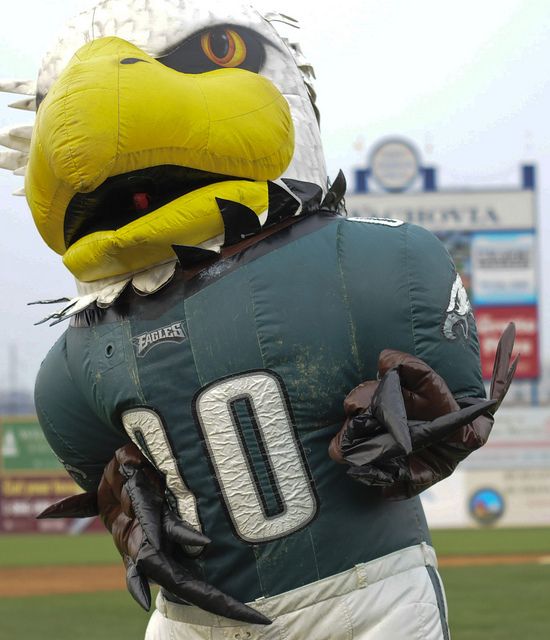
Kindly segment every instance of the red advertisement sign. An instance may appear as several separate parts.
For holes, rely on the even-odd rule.
[[[514,351],[514,357],[517,353],[521,354],[516,374],[516,379],[532,379],[540,376],[539,359],[538,315],[536,305],[527,306],[501,307],[481,307],[476,309],[475,314],[480,344],[482,371],[484,379],[491,379],[492,367],[499,337],[509,322],[514,322],[516,326],[516,339]]]
[[[42,475],[5,475],[0,477],[0,533],[30,533],[34,532],[53,533],[80,533],[86,531],[105,531],[98,517],[82,519],[71,518],[36,520],[36,516],[48,506],[57,501],[80,491],[79,486],[64,472],[60,474]]]

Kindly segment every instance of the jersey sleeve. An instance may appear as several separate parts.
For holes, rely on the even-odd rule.
[[[101,478],[104,467],[114,454],[115,450],[128,442],[126,436],[101,420],[93,411],[71,375],[67,361],[66,346],[66,338],[64,334],[52,348],[41,365],[35,385],[35,405],[39,422],[49,444],[56,455],[76,482],[85,490],[92,490],[96,488]]]
[[[443,377],[455,397],[485,397],[485,390],[482,380],[478,336],[473,312],[466,290],[451,258],[444,246],[434,235],[422,228],[414,225],[407,225],[406,263],[408,267],[408,286],[411,309],[411,327],[413,334],[416,355],[427,363]]]
[[[340,267],[343,275],[345,293],[350,307],[352,328],[360,370],[360,380],[371,379],[376,375],[378,357],[383,348],[396,349],[419,357],[432,367],[446,382],[455,397],[486,397],[481,375],[478,338],[473,312],[465,289],[449,254],[441,242],[430,232],[418,226],[394,220],[362,219],[345,219],[340,223],[339,238]]]

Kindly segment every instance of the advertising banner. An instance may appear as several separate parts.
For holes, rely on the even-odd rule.
[[[540,373],[538,333],[538,314],[536,306],[482,307],[475,308],[475,314],[480,344],[480,350],[483,378],[490,379],[495,355],[499,337],[508,324],[513,321],[516,326],[516,338],[514,350],[514,354],[521,353],[516,373],[515,379],[530,379],[538,377]]]
[[[476,307],[480,306],[517,305],[536,304],[537,298],[535,236],[533,232],[521,233],[474,233],[472,239],[471,257],[472,265],[472,302]]]
[[[36,520],[36,516],[47,507],[63,498],[82,492],[78,486],[66,472],[49,447],[35,416],[7,418],[0,419],[0,533],[29,533],[33,532],[56,533],[78,533],[82,531],[104,531],[103,526],[98,518]]]
[[[82,491],[64,471],[62,474],[36,475],[1,475],[0,480],[0,533],[30,533],[34,532],[51,533],[79,533],[84,530],[104,531],[99,518],[74,519],[55,519],[37,520],[36,516],[53,502]]]
[[[550,469],[550,407],[510,407],[502,406],[495,417],[495,423],[488,441],[483,447],[473,453],[461,463],[461,469],[465,470],[510,469]]]
[[[462,465],[451,476],[421,494],[421,499],[429,526],[433,529],[438,528],[517,527],[550,526],[550,468],[470,469],[463,470]]]
[[[550,526],[550,469],[518,469],[500,470],[484,470],[465,472],[466,491],[470,524],[510,527],[519,526]]]
[[[531,190],[482,190],[465,191],[408,192],[396,194],[352,194],[346,196],[346,208],[350,217],[367,217],[394,218],[420,225],[436,233],[446,231],[476,231],[533,229],[536,225],[535,208],[535,193]]]
[[[62,472],[63,468],[51,450],[35,417],[9,418],[1,419],[0,424],[1,443],[0,450],[0,472],[11,472],[37,470]]]

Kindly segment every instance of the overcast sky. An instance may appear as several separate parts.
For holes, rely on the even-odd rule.
[[[303,0],[269,2],[255,2],[259,8],[275,9],[301,20],[300,43],[316,70],[318,99],[322,120],[322,132],[329,173],[333,178],[341,167],[351,181],[354,167],[364,166],[370,147],[388,134],[406,136],[418,146],[424,162],[439,168],[439,186],[519,186],[519,164],[531,160],[538,165],[540,233],[543,246],[549,246],[550,226],[547,213],[550,206],[550,75],[546,70],[550,54],[550,0],[384,0],[366,0],[324,4]],[[22,180],[0,170],[0,214],[4,230],[0,237],[1,310],[0,317],[0,390],[9,388],[10,353],[17,352],[17,384],[31,389],[38,364],[64,327],[32,326],[45,314],[41,308],[25,306],[28,301],[74,294],[73,280],[57,256],[42,243],[33,225],[24,199],[8,195],[22,185]],[[68,0],[4,0],[0,34],[0,78],[35,78],[41,58],[66,20],[91,2]],[[0,127],[32,123],[32,115],[6,107],[15,97],[0,94]],[[542,299],[548,299],[550,256],[541,256]],[[550,302],[543,302],[542,325],[549,325]],[[543,332],[543,354],[550,358],[550,336]]]

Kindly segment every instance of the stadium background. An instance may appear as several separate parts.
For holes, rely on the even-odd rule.
[[[549,225],[544,214],[549,202],[547,93],[549,85],[544,77],[536,83],[538,61],[547,59],[543,47],[550,43],[547,0],[465,0],[450,20],[449,3],[424,0],[417,4],[392,0],[382,3],[349,2],[345,11],[327,11],[328,25],[313,10],[300,12],[299,2],[262,3],[286,11],[314,27],[304,32],[304,49],[316,66],[326,152],[331,177],[342,166],[353,186],[353,161],[364,167],[368,149],[379,136],[397,131],[415,138],[432,163],[442,167],[442,182],[454,186],[482,182],[517,187],[519,160],[535,161],[540,169],[539,220],[547,241]],[[34,234],[24,203],[7,195],[21,186],[17,178],[1,175],[5,245],[0,256],[6,277],[3,284],[2,371],[9,383],[0,385],[1,440],[0,639],[141,639],[148,618],[125,591],[123,571],[113,545],[98,523],[52,521],[39,525],[33,516],[44,506],[75,489],[48,450],[36,426],[30,395],[19,388],[29,388],[36,362],[54,340],[56,329],[31,327],[41,312],[23,305],[31,299],[73,291],[70,279]],[[516,384],[487,449],[473,457],[459,472],[424,496],[450,604],[450,620],[454,640],[545,638],[550,634],[550,545],[549,426],[550,376],[543,360],[539,382]],[[28,1],[11,4],[1,40],[2,77],[32,75],[54,32],[84,3],[55,0],[32,7]],[[3,127],[14,122],[7,105],[13,97],[1,96],[0,123]],[[23,337],[18,349],[12,347],[14,325]],[[541,296],[542,317],[548,317],[548,296]],[[539,252],[537,264],[548,264],[548,252]],[[365,20],[356,19],[365,4]],[[544,286],[545,270],[538,274]],[[533,394],[541,405],[533,407]],[[462,238],[455,234],[458,249]],[[356,73],[364,65],[365,75]]]

